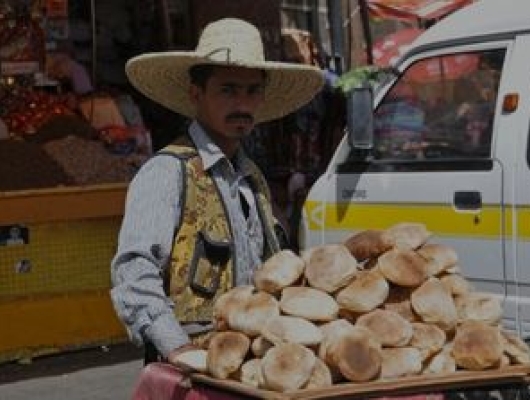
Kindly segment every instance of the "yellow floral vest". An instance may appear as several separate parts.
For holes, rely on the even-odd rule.
[[[213,179],[203,168],[202,162],[196,150],[187,138],[185,145],[170,145],[161,150],[160,153],[169,153],[183,160],[186,174],[183,207],[181,220],[177,222],[171,259],[166,276],[166,291],[175,303],[175,314],[180,322],[210,321],[212,317],[212,307],[218,297],[234,285],[234,259],[231,228],[221,196]],[[257,167],[252,163],[251,181],[255,191],[255,196],[264,231],[264,254],[266,258],[279,250],[279,244],[274,232],[274,219],[270,205],[270,194],[265,179]]]

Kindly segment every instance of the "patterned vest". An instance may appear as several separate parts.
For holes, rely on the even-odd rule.
[[[176,230],[170,264],[166,277],[166,290],[176,305],[175,314],[180,322],[208,321],[212,320],[212,308],[218,296],[234,286],[236,266],[239,259],[233,250],[232,231],[223,201],[216,185],[209,173],[203,169],[202,162],[190,139],[186,138],[184,144],[174,144],[166,147],[158,153],[171,154],[182,160],[186,175],[183,206],[181,221],[177,221]],[[265,179],[257,167],[251,162],[252,169],[250,183],[254,190],[257,207],[264,228],[264,253],[265,259],[279,250],[279,244],[274,232],[274,219],[270,205],[270,194]]]

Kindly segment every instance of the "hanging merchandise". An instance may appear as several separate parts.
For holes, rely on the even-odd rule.
[[[0,15],[0,56],[1,76],[7,76],[27,74],[32,74],[42,70],[45,56],[44,33],[40,25],[40,15],[34,15],[29,4],[22,3],[15,3],[17,7],[12,7],[5,3],[2,8],[3,12]]]

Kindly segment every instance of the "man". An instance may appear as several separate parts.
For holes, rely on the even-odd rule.
[[[322,88],[323,76],[319,69],[304,65],[265,61],[259,31],[252,25],[242,20],[227,18],[209,24],[204,30],[195,51],[144,54],[127,62],[126,72],[133,85],[147,96],[172,110],[193,120],[186,135],[176,143],[164,149],[144,164],[131,183],[127,196],[125,213],[119,237],[118,250],[112,262],[112,299],[116,310],[135,343],[152,343],[163,359],[185,372],[187,368],[176,360],[177,356],[194,348],[191,337],[211,329],[212,306],[218,296],[232,286],[252,283],[252,273],[269,256],[279,250],[266,182],[258,169],[243,152],[240,143],[258,123],[282,117],[307,103]]]

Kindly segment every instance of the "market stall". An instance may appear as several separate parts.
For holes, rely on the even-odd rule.
[[[108,268],[115,249],[127,185],[138,169],[151,154],[150,133],[143,123],[141,112],[130,95],[126,91],[96,88],[91,75],[90,62],[76,55],[74,39],[76,25],[70,23],[69,5],[76,3],[65,0],[2,0],[0,6],[0,190],[0,319],[4,322],[0,337],[0,361],[29,358],[37,355],[85,346],[126,340],[126,333],[114,314],[108,294],[110,283]]]

